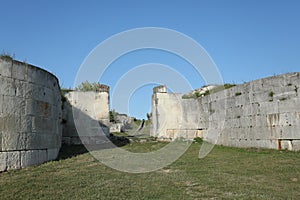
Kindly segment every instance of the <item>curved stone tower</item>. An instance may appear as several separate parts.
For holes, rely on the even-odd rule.
[[[40,68],[8,58],[1,57],[0,60],[0,171],[4,171],[8,170],[21,168],[32,165],[36,165],[51,160],[56,159],[61,145],[61,99],[60,90],[57,78],[52,74]]]

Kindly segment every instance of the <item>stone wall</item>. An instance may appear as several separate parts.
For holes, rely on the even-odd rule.
[[[105,86],[106,90],[102,90],[97,92],[88,92],[72,91],[64,95],[65,99],[63,103],[63,143],[70,144],[85,144],[98,143],[106,137],[104,136],[109,134],[109,90]]]
[[[60,90],[57,78],[49,72],[34,66],[7,58],[0,58],[0,171],[22,168],[27,166],[39,164],[51,160],[56,159],[61,145],[61,101]]]
[[[191,138],[197,135],[202,137],[207,141],[228,146],[243,147],[253,147],[279,149],[300,150],[300,99],[299,95],[300,81],[300,77],[299,73],[291,73],[282,75],[266,78],[239,85],[223,91],[195,99],[182,99],[180,94],[171,94],[154,90],[152,105],[152,124],[151,135],[161,138],[169,138],[173,139],[179,137]]]
[[[114,116],[114,118],[115,122],[111,122],[110,125],[110,131],[111,133],[116,132],[125,132],[129,130],[127,129],[131,129],[131,125],[133,120],[133,118],[124,114],[115,113]]]

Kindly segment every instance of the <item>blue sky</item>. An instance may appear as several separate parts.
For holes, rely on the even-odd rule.
[[[0,51],[16,55],[16,59],[30,63],[46,69],[58,76],[62,87],[73,87],[76,74],[87,55],[101,42],[113,35],[129,29],[145,27],[161,27],[175,30],[187,35],[195,40],[205,48],[216,64],[225,82],[234,83],[240,83],[277,74],[289,72],[300,71],[300,1],[257,0],[197,0],[193,1],[159,0],[126,0],[98,0],[73,1],[61,0],[14,0],[6,1],[2,0],[1,4]],[[133,52],[117,60],[107,72],[107,76],[101,77],[102,82],[111,86],[113,91],[114,86],[123,73],[141,64],[154,62],[170,65],[185,76],[190,82],[193,88],[197,88],[206,83],[200,78],[196,77],[191,67],[185,61],[165,52],[152,50]],[[135,91],[131,98],[123,101],[129,101],[129,113],[139,118],[145,118],[146,112],[150,112],[151,104],[152,85],[148,85]],[[119,105],[110,105],[118,110]],[[121,95],[115,98],[122,99]]]

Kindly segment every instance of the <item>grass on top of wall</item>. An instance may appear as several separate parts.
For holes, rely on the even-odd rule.
[[[198,159],[200,144],[194,142],[182,157],[169,166],[155,172],[139,174],[133,174],[120,172],[105,166],[94,159],[89,153],[85,153],[84,147],[63,147],[59,160],[20,170],[11,171],[0,174],[0,199],[116,199],[300,199],[300,152],[294,152],[270,150],[243,149],[215,146],[212,152],[203,159]],[[167,143],[153,142],[147,143],[131,143],[123,147],[134,152],[146,152],[161,148]],[[76,152],[81,153],[76,156]]]

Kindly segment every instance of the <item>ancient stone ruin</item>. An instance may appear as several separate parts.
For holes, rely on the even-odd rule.
[[[56,159],[61,145],[61,114],[61,99],[60,90],[57,78],[50,73],[40,68],[7,58],[8,59],[0,59],[0,149],[0,171],[22,168],[31,165],[36,165],[51,160]]]
[[[207,87],[203,92],[203,96],[196,98],[182,98],[183,94],[167,93],[166,86],[155,87],[152,99],[152,114],[151,135],[162,140],[172,140],[176,138],[192,139],[196,137],[200,137],[209,142],[236,147],[251,147],[296,150],[300,150],[300,99],[298,90],[300,86],[300,73],[291,73],[257,80],[214,93],[209,93]],[[40,164],[57,158],[62,143],[71,144],[100,144],[109,134],[109,86],[101,85],[97,91],[89,92],[70,91],[62,96],[57,77],[52,74],[40,68],[8,58],[0,57],[0,172],[12,169],[17,169],[32,165]],[[119,119],[123,124],[125,120]]]
[[[87,144],[98,143],[105,138],[105,134],[107,137],[109,134],[109,88],[105,87],[101,85],[103,89],[95,91],[82,92],[80,91],[71,91],[64,95],[63,106],[63,123],[62,142],[69,145]],[[104,137],[99,137],[100,134]]]
[[[71,144],[94,143],[103,140],[103,136],[99,138],[99,132],[105,135],[109,135],[109,87],[102,84],[96,92],[84,92],[72,91],[68,93],[62,98],[58,80],[54,75],[40,68],[8,58],[0,58],[0,162],[0,172],[6,170],[23,168],[27,166],[40,164],[57,158],[62,143]],[[85,135],[78,135],[74,122],[76,122],[82,127],[89,130]]]
[[[200,137],[209,142],[216,143],[222,145],[237,147],[251,147],[294,150],[300,150],[300,97],[299,93],[300,83],[300,73],[291,73],[257,80],[243,84],[211,94],[202,97],[186,99],[182,98],[182,94],[168,93],[165,86],[160,86],[154,89],[152,100],[152,122],[151,135],[160,139],[172,140],[178,137],[192,139],[196,137]]]

